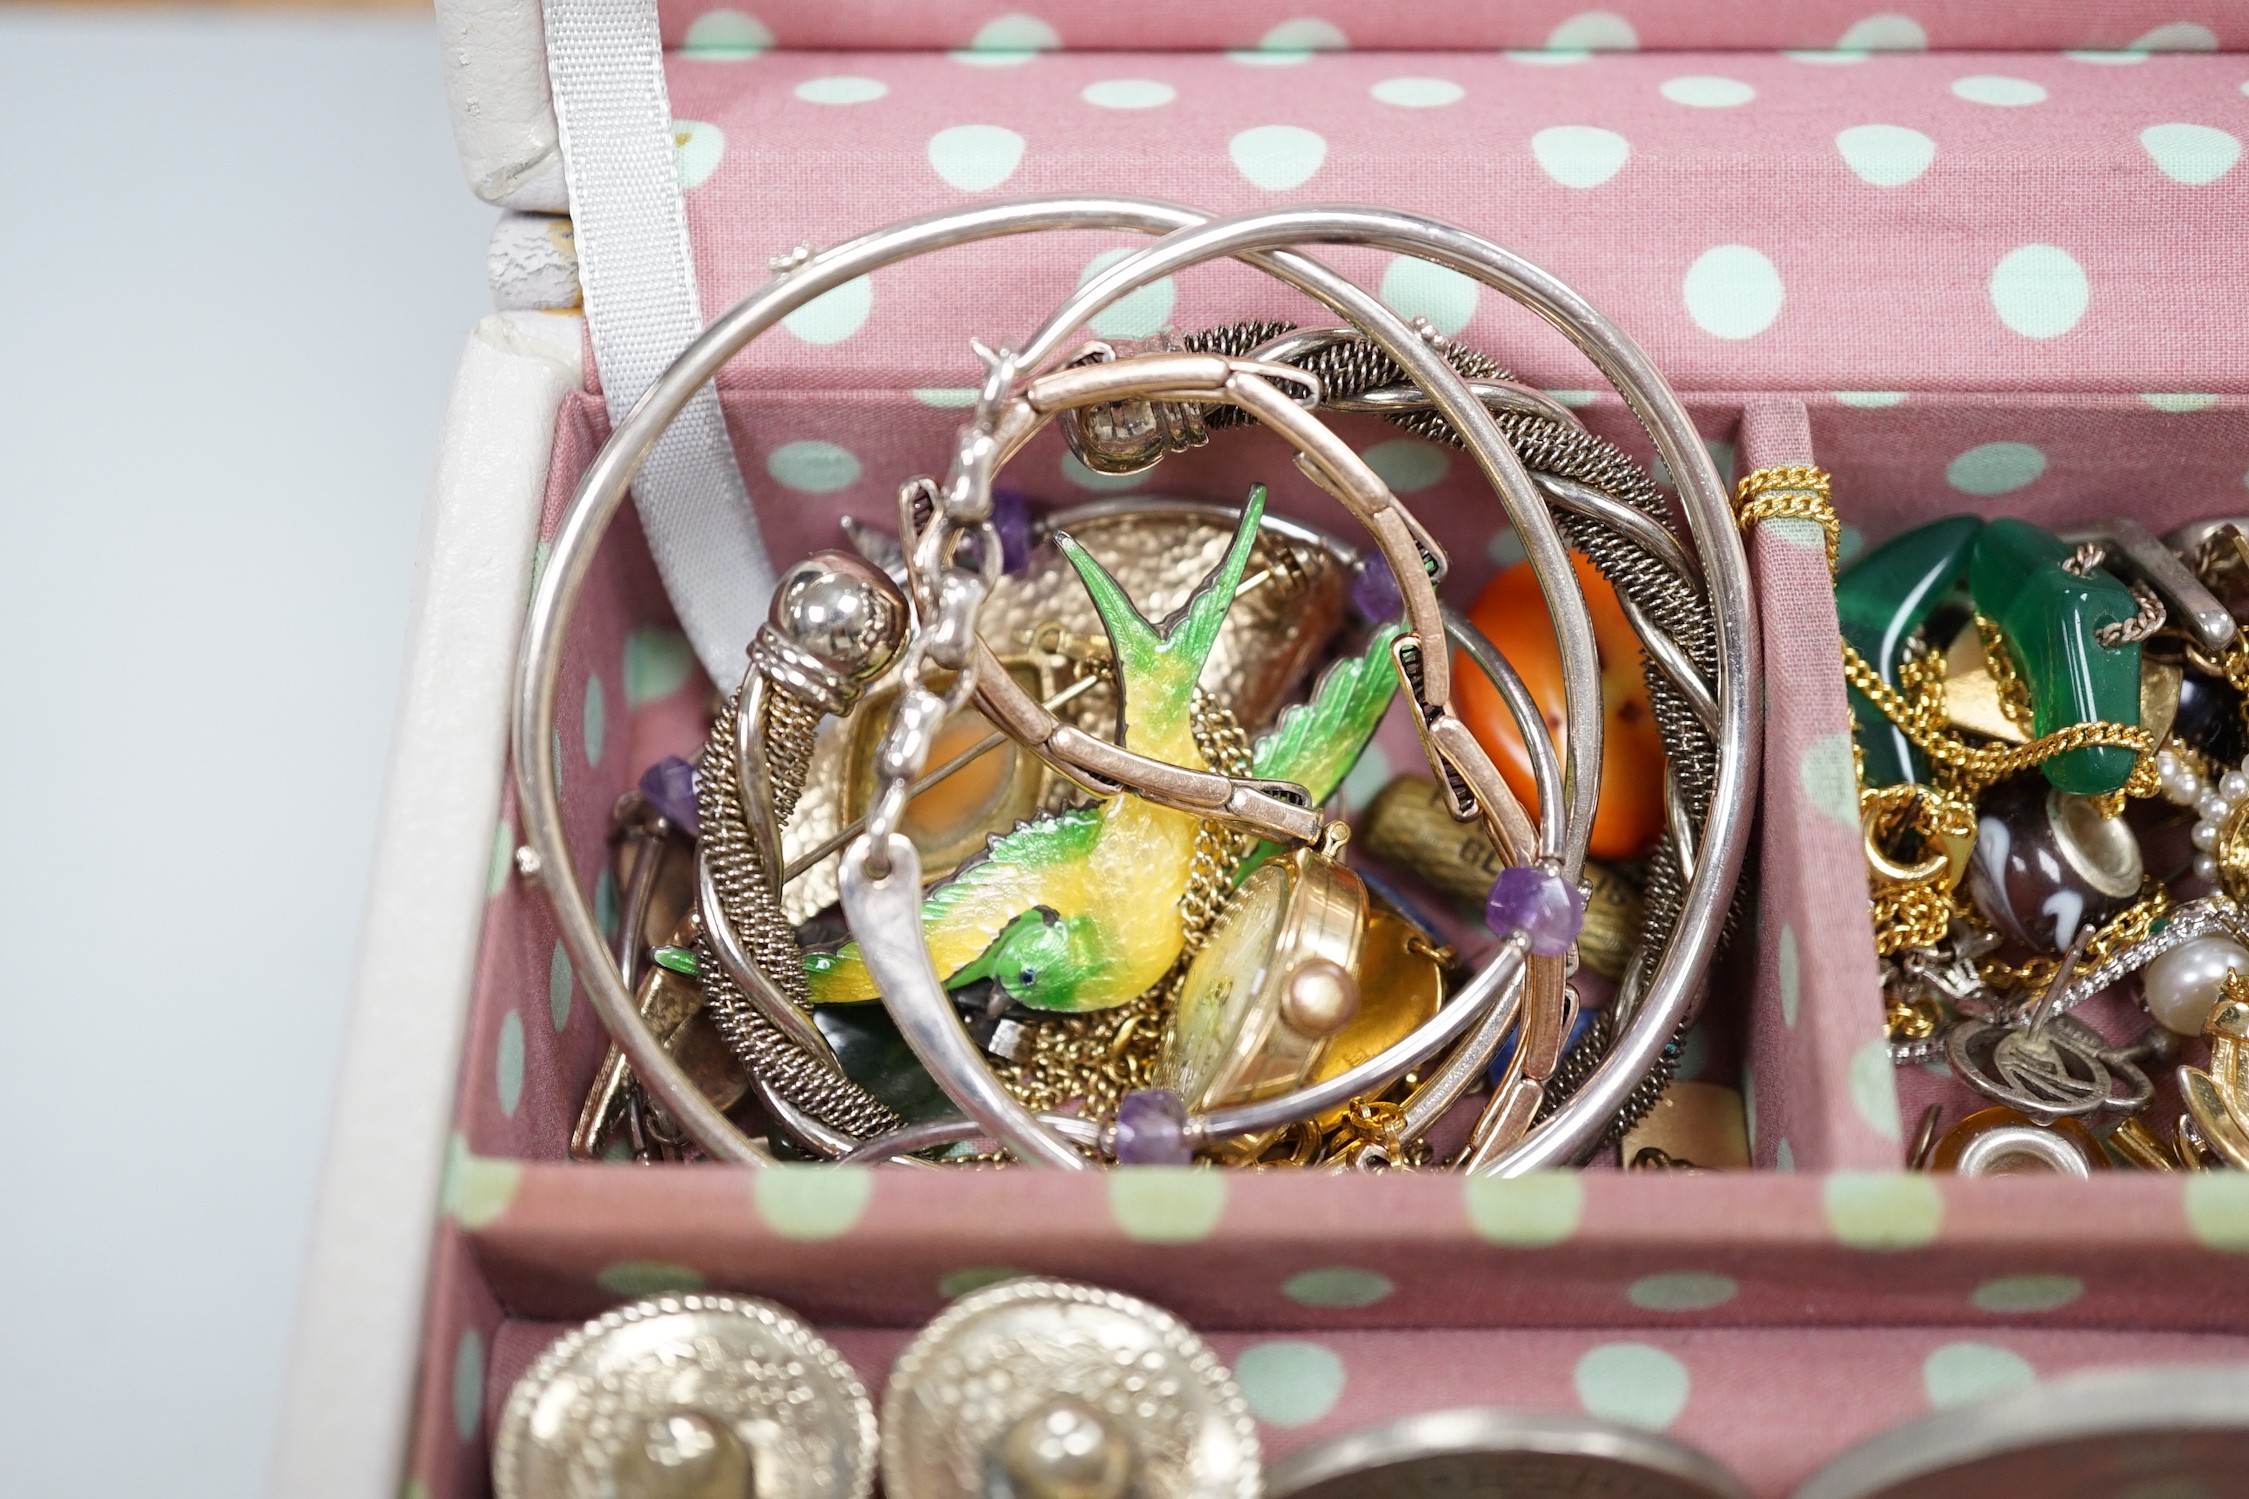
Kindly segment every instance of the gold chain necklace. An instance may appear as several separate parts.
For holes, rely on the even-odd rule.
[[[2098,722],[2073,725],[2019,746],[1977,745],[1950,728],[1944,702],[1944,661],[1932,651],[1912,655],[1900,664],[1898,686],[1890,685],[1845,639],[1840,643],[1846,680],[1876,706],[1938,769],[1939,785],[1861,788],[1861,816],[1875,823],[1912,822],[1926,835],[1973,829],[1973,797],[1997,781],[2074,749],[2096,745],[2130,748],[2137,758],[2125,785],[2106,799],[2113,814],[2127,797],[2149,797],[2158,793],[2154,736],[2137,726]],[[1878,953],[1887,955],[1940,942],[1955,918],[1982,924],[1970,903],[1932,877],[1887,882],[1871,894]],[[1840,523],[1833,508],[1827,475],[1810,468],[1760,470],[1742,479],[1737,496],[1738,517],[1744,529],[1765,518],[1814,520],[1825,531],[1831,575],[1839,566]],[[2152,884],[2135,903],[2109,920],[2089,941],[2084,961],[2093,964],[2144,939],[2173,905],[2166,888]],[[2036,956],[2019,965],[1986,956],[1977,963],[1985,982],[2000,990],[2040,993],[2058,967],[2056,959]],[[2021,712],[2027,695],[1995,624],[1979,615],[1975,623],[2009,717]],[[1910,1003],[1894,1000],[1889,1007],[1892,1035],[1909,1037],[1934,1030],[1933,1017]],[[2249,687],[2249,649],[2237,643],[2223,664],[2229,681]]]
[[[1995,782],[2073,750],[2093,746],[2121,747],[2134,751],[2135,765],[2120,794],[2129,797],[2149,797],[2160,789],[2154,765],[2155,740],[2145,728],[2102,721],[2074,724],[2019,746],[1975,745],[1947,726],[1944,703],[1944,670],[1941,658],[1929,653],[1909,657],[1899,665],[1900,686],[1892,687],[1848,642],[1841,642],[1846,679],[1880,709],[1930,760],[1949,773],[1950,790],[1971,797]]]

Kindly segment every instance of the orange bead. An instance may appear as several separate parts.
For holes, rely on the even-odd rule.
[[[1599,657],[1603,712],[1603,740],[1598,807],[1590,842],[1591,854],[1604,859],[1625,859],[1645,853],[1660,836],[1664,819],[1664,747],[1647,697],[1641,646],[1612,587],[1587,558],[1570,553],[1586,599]],[[1553,626],[1530,565],[1523,561],[1499,573],[1476,600],[1468,616],[1516,670],[1545,719],[1559,753],[1566,754],[1564,674]],[[1527,808],[1536,814],[1538,801],[1528,752],[1500,694],[1470,661],[1458,655],[1453,678],[1456,710]]]

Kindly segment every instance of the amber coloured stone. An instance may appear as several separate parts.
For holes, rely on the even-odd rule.
[[[1665,745],[1648,697],[1644,654],[1615,589],[1586,557],[1573,551],[1571,560],[1591,618],[1599,660],[1603,717],[1599,800],[1589,850],[1599,858],[1623,860],[1646,855],[1662,832],[1665,816]],[[1533,572],[1528,563],[1519,563],[1499,573],[1474,601],[1469,619],[1516,669],[1545,719],[1558,751],[1565,751],[1566,679],[1554,630]],[[1524,806],[1535,815],[1539,802],[1529,752],[1499,690],[1462,654],[1455,656],[1455,707]]]
[[[2140,721],[2141,647],[2136,643],[2100,644],[2099,629],[2134,618],[2138,603],[2126,585],[2098,566],[2078,573],[2064,566],[2075,549],[2052,533],[2015,518],[1986,523],[1976,541],[1970,572],[1970,590],[1979,612],[2000,626],[2013,665],[2031,696],[2033,732],[2041,737],[2078,723],[2101,722],[2137,727]],[[2129,748],[2094,745],[2068,751],[2043,762],[2044,777],[2058,790],[2086,796],[2122,788],[2137,758]]]

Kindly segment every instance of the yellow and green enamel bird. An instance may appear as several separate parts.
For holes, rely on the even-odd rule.
[[[1034,819],[991,841],[985,853],[926,894],[922,915],[925,941],[948,988],[988,978],[1011,998],[1035,1009],[1068,1012],[1094,1011],[1129,1002],[1159,982],[1175,963],[1186,941],[1180,903],[1187,888],[1200,820],[1127,791],[1097,804]],[[1056,532],[1054,542],[1079,575],[1105,628],[1117,671],[1124,747],[1139,754],[1195,769],[1209,769],[1191,731],[1192,694],[1246,569],[1264,509],[1266,490],[1252,489],[1229,551],[1182,608],[1160,624],[1148,622],[1110,573],[1067,534]],[[1289,709],[1253,750],[1253,775],[1303,785],[1316,805],[1333,793],[1378,725],[1397,685],[1388,654],[1395,626],[1384,627],[1361,656],[1341,662],[1323,678],[1310,703]],[[878,992],[854,942],[807,956],[811,1003],[823,1005],[873,1000]]]

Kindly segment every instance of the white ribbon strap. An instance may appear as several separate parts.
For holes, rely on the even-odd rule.
[[[677,168],[655,0],[544,0],[546,48],[591,343],[612,424],[619,423],[656,378],[704,328]],[[633,486],[650,549],[682,625],[712,682],[730,691],[745,673],[745,648],[763,619],[774,579],[714,388],[706,386],[696,394],[651,451]]]

